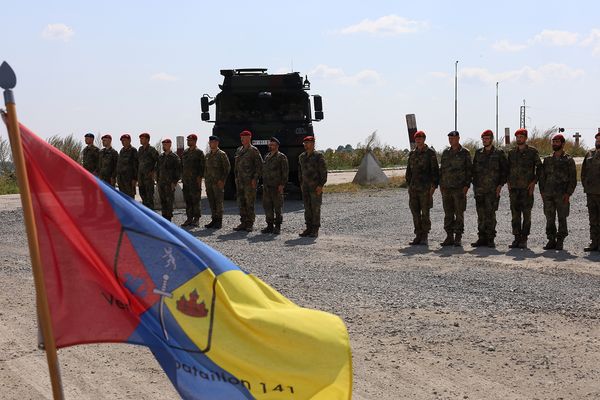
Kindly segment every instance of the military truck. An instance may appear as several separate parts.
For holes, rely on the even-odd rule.
[[[266,68],[254,68],[250,69],[228,69],[219,71],[223,77],[223,82],[219,87],[221,91],[214,97],[205,93],[201,99],[201,117],[203,121],[214,123],[213,134],[220,137],[220,147],[229,157],[232,167],[232,171],[225,186],[225,199],[235,199],[235,186],[233,170],[235,151],[240,145],[240,132],[244,130],[252,131],[252,144],[258,148],[264,158],[268,150],[269,137],[276,136],[280,142],[280,151],[287,155],[289,162],[289,183],[285,193],[298,193],[298,157],[303,151],[303,137],[314,134],[312,122],[323,120],[322,98],[318,95],[313,95],[314,113],[313,119],[309,92],[311,84],[306,76],[303,81],[301,73],[268,74]],[[209,109],[211,105],[215,105],[215,118],[211,121]]]

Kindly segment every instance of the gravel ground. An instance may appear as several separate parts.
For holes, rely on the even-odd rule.
[[[537,193],[529,250],[510,250],[510,214],[505,191],[498,214],[497,249],[472,249],[467,245],[476,239],[476,218],[473,198],[469,199],[465,223],[464,248],[441,248],[438,243],[443,239],[441,197],[435,194],[429,247],[406,245],[412,238],[412,223],[405,189],[325,195],[321,235],[317,240],[297,237],[304,224],[301,202],[287,201],[282,236],[232,232],[231,228],[238,224],[234,202],[226,203],[225,227],[219,231],[195,230],[191,232],[300,305],[332,312],[344,318],[350,333],[354,362],[354,399],[600,399],[600,267],[600,253],[586,254],[582,249],[588,242],[587,213],[583,194],[579,187],[574,196],[564,252],[544,251],[544,218]],[[43,353],[35,350],[34,298],[25,235],[20,211],[0,211],[0,301],[4,306],[0,314],[0,399],[49,398],[49,386]],[[164,399],[178,397],[151,356],[144,348],[124,345],[92,345],[60,350],[66,398]],[[173,220],[179,224],[185,219],[181,209]],[[262,214],[256,227],[263,227]]]

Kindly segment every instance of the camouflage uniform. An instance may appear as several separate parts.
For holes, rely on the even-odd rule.
[[[561,241],[568,235],[567,220],[570,209],[570,202],[564,203],[563,198],[566,193],[570,197],[573,193],[577,183],[576,170],[576,166],[572,157],[563,151],[561,155],[556,157],[551,155],[544,158],[539,183],[539,187],[540,191],[543,195],[543,207],[546,218],[546,234],[549,240],[557,239]],[[555,219],[558,215],[559,226],[557,231]]]
[[[173,185],[176,185],[180,178],[181,174],[181,162],[179,156],[172,151],[168,153],[163,152],[159,157],[157,165],[157,178],[159,194],[161,205],[162,216],[170,221],[173,215],[174,193]]]
[[[317,230],[320,226],[320,213],[322,201],[322,194],[316,194],[316,187],[322,187],[326,184],[327,178],[327,168],[325,159],[322,153],[314,151],[309,155],[306,151],[299,155],[299,180],[302,191],[302,195],[304,206],[304,210],[305,222],[308,229]]]
[[[117,164],[119,155],[116,150],[111,147],[107,148],[101,148],[99,155],[99,164],[98,168],[99,174],[99,178],[114,187],[114,183],[112,182],[116,179],[117,173]]]
[[[589,217],[590,232],[590,236],[592,244],[590,246],[591,250],[596,250],[600,242],[600,150],[594,149],[587,152],[584,159],[581,171],[581,180],[587,199],[587,205]]]
[[[531,226],[531,212],[534,202],[534,198],[533,193],[529,194],[528,189],[528,185],[532,182],[537,182],[541,173],[541,161],[537,149],[526,144],[523,150],[519,150],[517,145],[508,152],[508,160],[509,168],[508,183],[510,195],[510,204],[512,216],[512,231],[514,235],[526,238],[529,235]]]
[[[187,219],[197,221],[201,216],[201,209],[200,205],[201,197],[201,181],[204,175],[205,165],[205,157],[203,151],[197,148],[192,149],[188,148],[183,152],[181,159],[182,161],[182,171],[183,193],[186,206],[186,213]]]
[[[427,235],[431,229],[430,210],[433,205],[430,191],[432,187],[437,188],[439,184],[439,169],[436,152],[425,144],[423,151],[416,148],[410,152],[405,176],[408,187],[409,201],[409,206],[412,214],[414,227],[414,233],[418,236]]]
[[[82,164],[84,168],[89,172],[98,176],[100,151],[98,147],[93,144],[87,146],[83,149],[82,156]]]
[[[442,194],[443,207],[445,215],[444,218],[444,229],[449,236],[455,234],[461,236],[464,231],[464,213],[467,201],[464,189],[470,187],[472,176],[472,163],[470,154],[468,150],[461,146],[457,151],[452,150],[451,146],[443,151],[441,159],[440,178],[440,186]]]
[[[252,186],[252,181],[258,182],[262,171],[262,158],[258,149],[251,145],[247,148],[240,146],[237,150],[235,156],[235,164],[234,168],[237,194],[237,199],[240,210],[240,217],[241,223],[249,229],[253,226],[255,219],[255,212],[254,208],[256,197],[256,188]]]
[[[492,146],[490,151],[486,151],[485,148],[481,148],[476,151],[473,159],[473,185],[474,195],[478,220],[478,235],[480,240],[493,244],[496,234],[496,211],[498,210],[499,198],[496,194],[497,187],[505,185],[508,174],[508,162],[504,151],[496,148]]]
[[[272,226],[274,224],[278,226],[282,224],[282,210],[284,198],[283,192],[279,194],[278,187],[287,185],[289,175],[288,158],[282,153],[278,151],[275,153],[268,153],[265,157],[263,167],[263,193],[262,200],[267,224]]]
[[[137,179],[138,173],[138,160],[137,149],[131,146],[124,147],[120,150],[117,166],[117,181],[121,192],[133,198],[135,197],[136,189],[133,181]]]
[[[230,169],[230,162],[225,152],[219,149],[214,152],[210,151],[205,155],[205,183],[209,204],[211,211],[211,216],[213,221],[222,221],[224,209],[224,188],[218,187],[218,182],[222,180],[224,184],[229,175]]]
[[[154,200],[155,180],[154,176],[156,172],[157,164],[159,156],[158,151],[152,146],[149,145],[145,147],[141,145],[138,150],[138,179],[139,193],[143,204],[150,209],[154,209]]]

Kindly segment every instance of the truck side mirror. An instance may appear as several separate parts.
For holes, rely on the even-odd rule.
[[[202,97],[201,100],[201,111],[202,111],[201,115],[201,119],[202,121],[206,121],[210,120],[209,107],[209,98],[207,97]]]
[[[314,102],[315,116],[315,120],[322,120],[324,117],[322,102],[322,97],[319,95],[314,95]]]

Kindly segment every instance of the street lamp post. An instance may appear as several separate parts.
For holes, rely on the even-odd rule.
[[[455,63],[455,99],[454,122],[454,129],[456,132],[457,128],[457,66],[459,61],[457,60]]]
[[[499,146],[499,141],[498,114],[498,88],[499,82],[496,82],[496,131],[495,129],[496,135],[496,142]]]

